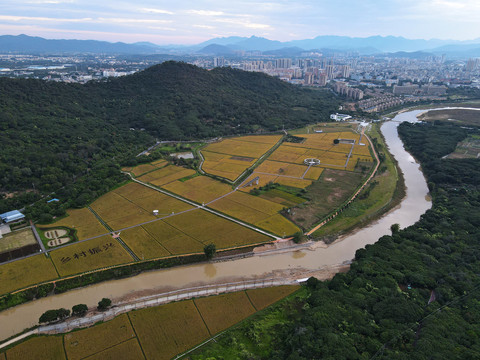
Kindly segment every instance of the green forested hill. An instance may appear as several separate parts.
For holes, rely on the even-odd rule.
[[[220,68],[209,71],[184,63],[166,62],[130,76],[111,79],[104,82],[91,82],[85,85],[47,82],[41,80],[0,78],[0,192],[21,191],[34,188],[44,193],[58,190],[68,184],[68,188],[61,190],[59,195],[79,201],[70,205],[79,206],[105,191],[120,179],[118,168],[119,162],[139,152],[154,142],[155,137],[161,140],[178,140],[211,137],[232,134],[275,130],[303,125],[308,122],[327,119],[329,113],[337,108],[337,101],[329,92],[304,89],[292,86],[270,76],[225,68]],[[0,200],[0,212],[33,200],[36,195],[30,194],[27,198],[5,201]]]

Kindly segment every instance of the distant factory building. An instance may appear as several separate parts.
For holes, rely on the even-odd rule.
[[[20,212],[18,210],[15,210],[1,214],[0,215],[0,219],[5,223],[10,223],[12,222],[21,220],[25,218],[25,215],[24,215]]]

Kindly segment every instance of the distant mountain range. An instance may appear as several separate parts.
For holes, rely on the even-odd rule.
[[[432,39],[428,40],[420,39],[407,39],[402,37],[388,36],[355,37],[337,36],[319,36],[312,39],[297,40],[284,42],[254,36],[248,37],[223,37],[215,38],[193,46],[172,45],[162,46],[147,42],[141,42],[130,44],[120,42],[114,43],[92,40],[52,40],[24,35],[13,36],[9,35],[0,36],[0,53],[73,53],[118,54],[196,54],[219,56],[233,56],[240,51],[258,51],[267,55],[288,56],[295,56],[305,52],[321,52],[327,54],[335,52],[356,52],[360,54],[376,55],[388,53],[394,56],[397,52],[403,57],[408,53],[414,57],[416,53],[423,57],[425,53],[438,55],[445,54],[449,57],[473,57],[480,56],[480,39],[465,41]]]

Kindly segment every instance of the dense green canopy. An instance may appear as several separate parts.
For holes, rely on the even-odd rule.
[[[209,71],[184,63],[166,62],[130,76],[109,79],[103,82],[91,82],[84,85],[50,82],[40,80],[0,78],[0,190],[4,192],[33,189],[48,193],[73,183],[85,182],[84,185],[69,188],[59,195],[74,200],[73,206],[80,206],[104,192],[122,178],[118,170],[120,161],[133,156],[153,144],[155,140],[180,140],[221,136],[231,134],[278,130],[284,127],[297,127],[309,122],[327,119],[330,112],[337,108],[337,100],[329,92],[296,87],[264,74],[245,72],[228,68],[219,68]],[[31,194],[6,202],[0,200],[0,211],[5,211],[36,199],[35,195]],[[87,174],[91,179],[85,181]]]

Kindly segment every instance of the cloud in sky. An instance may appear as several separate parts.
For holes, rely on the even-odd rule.
[[[224,36],[267,36],[271,39],[284,41],[326,35],[368,36],[375,35],[392,35],[413,38],[472,39],[480,37],[480,0],[340,0],[336,1],[326,0],[241,0],[227,2],[216,0],[184,0],[175,2],[162,0],[102,0],[2,0],[0,15],[0,31],[4,34],[17,34],[22,33],[50,38],[70,38],[133,42],[138,41],[151,41],[159,44],[174,43],[193,44],[219,35]]]

